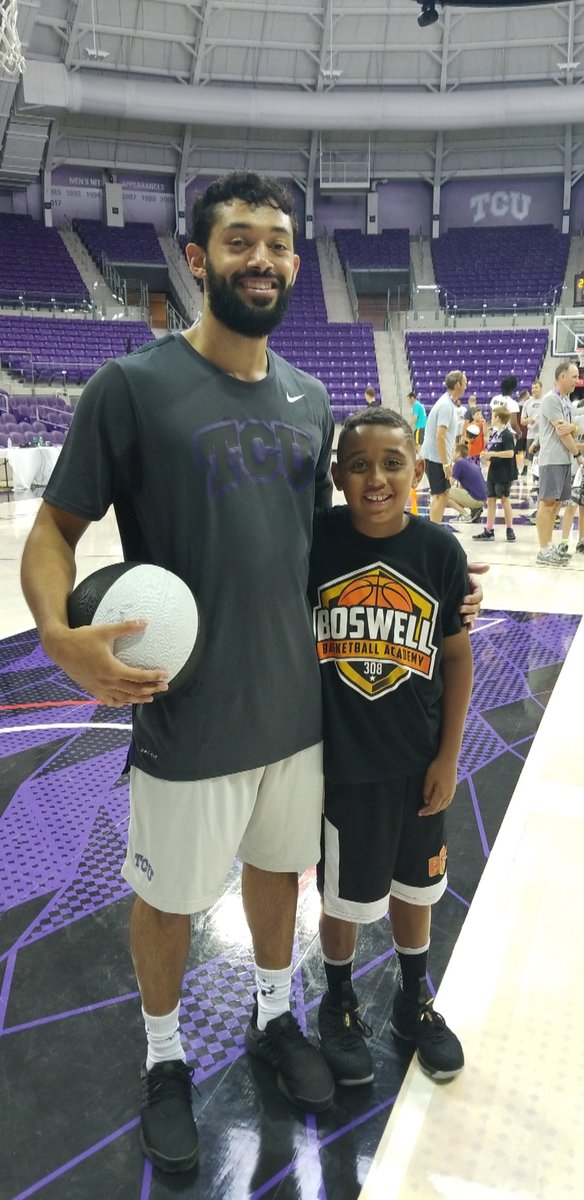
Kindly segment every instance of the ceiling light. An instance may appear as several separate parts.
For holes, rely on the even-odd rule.
[[[422,7],[422,11],[417,20],[420,27],[426,27],[431,25],[438,21],[438,14],[436,10],[436,0],[418,0]]]

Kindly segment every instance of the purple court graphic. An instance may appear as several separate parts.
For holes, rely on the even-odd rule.
[[[0,1111],[0,1200],[24,1200],[35,1195],[50,1200],[154,1200],[180,1195],[198,1200],[309,1200],[356,1200],[410,1060],[387,1035],[396,971],[388,920],[363,928],[357,950],[355,981],[366,1020],[373,1028],[374,1083],[366,1087],[338,1090],[333,1108],[319,1119],[292,1112],[266,1068],[247,1057],[243,1044],[254,988],[252,958],[239,907],[239,865],[234,863],[222,900],[208,913],[193,920],[192,946],[181,999],[181,1028],[187,1059],[195,1069],[193,1101],[202,1146],[200,1165],[191,1177],[170,1180],[143,1161],[138,1138],[139,1070],[144,1054],[143,1024],[127,939],[132,895],[121,876],[128,819],[128,784],[122,775],[130,731],[130,710],[100,708],[46,658],[33,631],[0,642]],[[579,617],[493,611],[481,615],[472,634],[476,681],[460,761],[458,790],[449,815],[449,888],[436,910],[430,959],[430,987],[439,984],[549,698],[579,622]],[[314,871],[302,880],[292,1006],[301,1026],[315,1037],[316,1011],[324,986],[317,932]]]

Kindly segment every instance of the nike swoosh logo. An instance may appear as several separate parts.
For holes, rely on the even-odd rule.
[[[303,398],[305,394],[301,394],[294,396],[292,396],[287,393],[286,392],[287,400],[290,403],[294,403],[299,400]]]

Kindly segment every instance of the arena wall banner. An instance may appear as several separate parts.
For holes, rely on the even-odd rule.
[[[442,185],[441,194],[440,225],[441,233],[456,227],[492,227],[504,225],[528,225],[551,224],[557,229],[562,229],[563,180],[561,176],[549,178],[494,176],[449,181]]]

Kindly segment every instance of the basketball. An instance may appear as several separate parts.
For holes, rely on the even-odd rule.
[[[378,591],[379,595],[378,602],[382,605],[392,608],[396,610],[410,613],[413,612],[413,605],[411,597],[406,588],[398,582],[385,579],[379,581]]]
[[[73,590],[68,601],[68,617],[71,628],[87,625],[103,625],[141,619],[149,621],[146,629],[116,639],[113,649],[114,655],[128,666],[150,670],[160,669],[168,672],[168,692],[158,694],[163,697],[176,690],[190,679],[200,656],[201,646],[200,618],[196,601],[189,587],[174,573],[155,565],[126,562],[108,566],[92,573]]]
[[[398,582],[376,574],[365,575],[358,579],[349,582],[338,598],[338,604],[347,607],[366,605],[373,606],[390,607],[399,611],[412,612],[413,608],[411,598],[405,588]]]
[[[364,576],[348,583],[339,596],[338,600],[338,604],[347,607],[366,605],[374,605],[376,601],[377,586],[378,580],[376,575],[371,576]]]

